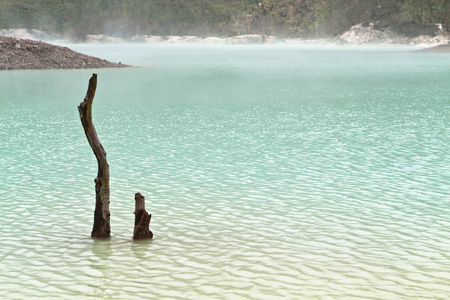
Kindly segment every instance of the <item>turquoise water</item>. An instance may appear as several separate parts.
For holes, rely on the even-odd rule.
[[[26,71],[0,71],[0,299],[327,299],[450,299],[450,54],[407,53],[399,49],[305,47],[97,45],[71,45],[74,50],[143,67],[126,69]],[[94,123],[109,159],[111,178],[111,240],[103,241],[90,239],[95,198],[94,181],[98,167],[79,120],[77,106],[84,97],[91,72],[98,73],[98,86],[94,106]],[[137,191],[146,196],[154,240],[136,242],[131,239],[134,222],[134,195]]]

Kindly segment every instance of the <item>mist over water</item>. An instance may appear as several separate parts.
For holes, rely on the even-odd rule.
[[[450,208],[450,142],[449,55],[409,53],[399,49],[363,49],[359,48],[159,45],[72,45],[73,50],[140,67],[128,69],[0,72],[0,242],[0,297],[7,299],[45,298],[150,299],[448,299],[450,281]],[[95,198],[94,181],[98,167],[79,120],[77,105],[83,100],[91,72],[98,73],[98,86],[93,108],[93,120],[108,157],[111,175],[111,240],[99,241],[90,239]],[[131,239],[134,222],[134,195],[137,191],[146,196],[148,211],[153,214],[150,226],[155,235],[152,241],[135,242]]]

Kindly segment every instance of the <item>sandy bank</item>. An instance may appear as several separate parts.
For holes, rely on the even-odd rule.
[[[450,53],[450,44],[441,44],[443,45],[439,45],[432,47],[422,49],[416,51],[418,52],[429,53]]]
[[[19,39],[8,37],[0,36],[0,70],[40,69],[75,69],[98,68],[109,68],[126,67],[126,65],[111,62],[98,58],[76,52],[66,47],[62,47],[38,41],[26,39]]]

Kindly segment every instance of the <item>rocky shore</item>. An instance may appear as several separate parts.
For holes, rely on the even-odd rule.
[[[114,63],[98,58],[76,52],[66,47],[62,47],[38,41],[26,39],[20,39],[9,37],[0,36],[0,70],[42,69],[76,69],[99,68],[107,68],[128,67],[120,63]]]

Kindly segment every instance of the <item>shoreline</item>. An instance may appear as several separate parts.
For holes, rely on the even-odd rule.
[[[254,35],[246,35],[227,38],[208,37],[204,38],[193,36],[137,36],[128,40],[102,35],[88,35],[85,43],[76,43],[41,31],[20,29],[10,30],[0,30],[0,70],[39,69],[78,69],[101,68],[119,68],[131,66],[111,62],[74,51],[67,48],[77,44],[110,44],[159,45],[211,45],[226,46],[230,45],[259,46],[299,46],[355,48],[373,49],[378,48],[396,48],[407,52],[430,53],[450,53],[450,44],[448,35],[444,35],[430,39],[426,37],[416,37],[414,42],[406,43],[404,37],[396,39],[391,36],[380,36],[377,31],[363,28],[364,34],[355,34],[349,31],[339,37],[332,39],[284,39],[273,36]]]
[[[79,42],[58,35],[37,30],[17,29],[6,29],[0,30],[0,36],[11,37],[19,39],[26,39],[36,41],[41,41],[57,45],[80,44],[127,44],[131,43],[140,44],[205,45],[287,45],[291,46],[299,45],[338,46],[389,47],[406,47],[415,50],[450,44],[450,35],[446,33],[434,37],[428,36],[419,36],[412,38],[408,38],[390,33],[382,32],[369,27],[364,27],[358,24],[340,36],[333,38],[312,39],[294,38],[285,38],[256,34],[241,35],[232,37],[209,37],[187,36],[168,36],[146,35],[137,35],[128,39],[100,34],[96,35],[87,35],[85,41]],[[447,52],[441,50],[446,47],[441,47],[440,52]]]

